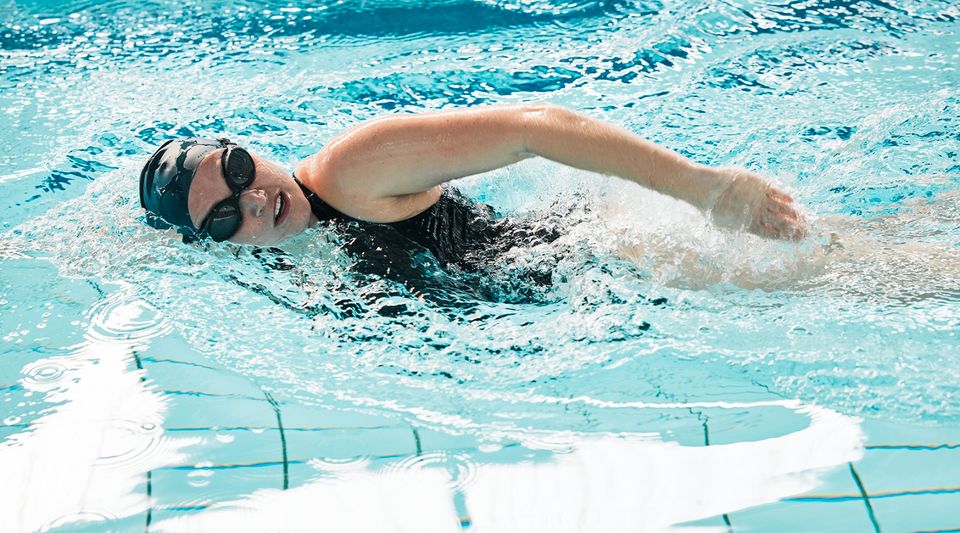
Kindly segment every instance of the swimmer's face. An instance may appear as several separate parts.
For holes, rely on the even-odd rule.
[[[313,222],[310,205],[297,184],[281,167],[250,152],[255,164],[255,181],[239,195],[239,204],[242,220],[237,231],[228,241],[243,244],[270,245],[306,230]],[[232,192],[224,179],[221,163],[223,148],[206,155],[198,167],[191,183],[188,198],[188,208],[192,222],[197,227],[201,227],[210,212],[219,202],[232,196]],[[282,209],[277,215],[277,205]]]

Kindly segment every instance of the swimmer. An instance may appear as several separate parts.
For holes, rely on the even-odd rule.
[[[205,239],[263,246],[276,244],[323,221],[356,221],[362,228],[388,228],[430,251],[442,266],[467,264],[488,257],[483,252],[502,249],[503,235],[510,235],[508,246],[553,240],[557,236],[541,229],[520,228],[494,217],[492,208],[463,197],[448,181],[493,170],[536,156],[579,169],[624,179],[695,206],[721,228],[746,231],[770,239],[799,240],[807,234],[806,224],[791,196],[756,173],[736,168],[714,168],[699,164],[626,130],[563,107],[546,104],[483,106],[454,111],[382,117],[361,123],[335,137],[323,149],[299,163],[293,173],[225,139],[168,140],[149,158],[140,175],[140,199],[152,226],[176,228],[186,241]]]

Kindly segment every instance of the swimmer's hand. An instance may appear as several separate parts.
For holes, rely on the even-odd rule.
[[[716,188],[708,212],[716,225],[732,230],[745,230],[762,237],[775,239],[796,240],[804,238],[808,232],[804,219],[791,196],[759,175],[740,168],[725,168],[716,170]]]
[[[769,185],[760,204],[754,211],[748,231],[762,237],[789,240],[800,240],[808,234],[806,224],[793,199],[790,195],[773,185]]]

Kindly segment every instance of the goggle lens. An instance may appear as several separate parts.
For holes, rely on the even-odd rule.
[[[224,177],[228,185],[236,193],[240,192],[251,184],[255,176],[255,167],[253,159],[247,151],[242,148],[232,146],[227,148],[222,157],[222,165]]]
[[[255,164],[249,153],[242,148],[231,145],[224,151],[221,161],[224,180],[234,194],[230,197],[220,202],[213,208],[203,224],[201,229],[217,242],[227,240],[235,234],[242,222],[242,216],[239,204],[239,199],[241,192],[251,185],[255,179]]]
[[[220,242],[228,239],[234,235],[240,226],[242,219],[239,208],[236,201],[231,202],[229,198],[225,203],[218,204],[211,212],[207,219],[205,226],[205,230],[214,242]]]

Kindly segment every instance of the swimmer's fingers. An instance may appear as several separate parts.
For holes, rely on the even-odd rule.
[[[800,240],[806,237],[808,232],[804,224],[798,221],[781,218],[779,219],[774,219],[758,221],[750,228],[751,232],[762,237],[783,240]]]
[[[787,193],[779,189],[774,186],[770,186],[766,192],[767,196],[771,198],[780,202],[789,203],[793,203],[793,198]]]
[[[789,195],[775,187],[771,186],[766,192],[763,201],[754,214],[754,218],[750,230],[754,233],[763,237],[788,240],[799,240],[805,237],[808,233],[804,219]]]
[[[808,231],[806,223],[804,219],[794,208],[790,210],[778,213],[773,218],[773,225],[776,229],[775,234],[770,236],[778,239],[787,240],[800,240],[804,238],[808,235]]]

